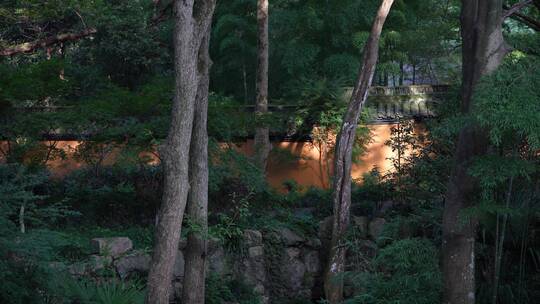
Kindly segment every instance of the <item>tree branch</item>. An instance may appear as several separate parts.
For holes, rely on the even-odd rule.
[[[163,8],[159,9],[157,6],[159,3],[156,4],[155,12],[152,18],[151,19],[150,24],[154,26],[161,22],[165,20],[170,17],[167,15],[171,10],[172,12],[172,2],[164,6]]]
[[[97,33],[97,30],[94,28],[89,28],[85,30],[78,33],[72,33],[60,34],[32,42],[23,43],[18,45],[0,50],[0,56],[10,56],[22,53],[26,53],[31,52],[39,48],[47,47],[55,44],[64,42],[69,41],[74,41]]]
[[[537,32],[539,32],[540,30],[540,21],[534,19],[522,14],[516,13],[511,17],[515,20],[524,24]]]
[[[524,24],[537,32],[540,31],[540,21],[523,14],[517,11],[516,11],[509,17],[519,22]],[[508,6],[504,5],[503,7],[506,11],[510,9]]]
[[[524,7],[532,3],[534,1],[530,0],[526,0],[526,1],[519,2],[515,4],[508,8],[509,7],[505,7],[506,11],[503,14],[502,19],[503,21],[507,18],[516,13]]]

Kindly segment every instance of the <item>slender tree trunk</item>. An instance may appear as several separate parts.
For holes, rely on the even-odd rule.
[[[185,257],[185,269],[182,299],[182,303],[199,304],[204,304],[205,296],[205,277],[207,246],[207,237],[208,225],[207,221],[208,191],[208,155],[207,151],[208,145],[207,122],[209,78],[209,69],[211,62],[208,51],[209,49],[210,31],[208,31],[204,39],[199,52],[199,82],[196,101],[195,113],[190,151],[190,161],[189,174],[191,187],[188,200],[187,210],[187,214],[195,229],[189,233],[187,247]]]
[[[26,202],[23,202],[23,204],[21,204],[19,212],[19,225],[20,231],[23,235],[26,231],[25,220],[24,221],[25,215],[25,208]]]
[[[476,181],[468,173],[473,158],[486,154],[488,144],[488,138],[485,131],[475,125],[467,125],[461,131],[458,138],[454,165],[447,190],[445,206],[443,216],[443,231],[442,262],[444,285],[443,304],[475,304],[475,281],[474,277],[475,263],[475,247],[476,225],[475,219],[464,220],[460,215],[464,209],[473,206],[479,193]],[[474,89],[480,77],[490,73],[499,66],[507,52],[501,29],[502,0],[462,0],[461,22],[463,71],[461,112],[465,114],[469,113],[471,108]]]
[[[247,106],[248,102],[248,96],[247,79],[247,75],[246,68],[244,60],[243,59],[242,66],[242,70],[243,84],[244,98],[244,102]]]
[[[345,259],[346,249],[343,243],[343,239],[348,228],[350,215],[351,193],[351,178],[352,152],[358,121],[370,87],[378,58],[379,41],[384,23],[394,0],[383,0],[374,19],[370,35],[363,51],[363,59],[358,78],[345,114],[335,148],[335,157],[333,189],[333,224],[331,245],[327,268],[324,279],[324,287],[327,300],[332,304],[341,303],[343,296],[343,281],[340,276],[345,270]]]
[[[416,83],[416,65],[417,64],[413,63],[412,68],[412,85],[415,85]]]
[[[500,234],[501,235],[497,234],[496,244],[495,259],[494,281],[493,285],[492,303],[497,304],[498,292],[498,288],[500,277],[500,273],[503,254],[504,248],[504,243],[505,237],[508,218],[508,213],[504,213],[502,221],[502,227],[500,230]],[[514,178],[513,175],[510,179],[506,197],[506,202],[505,206],[507,210],[510,208],[511,196],[512,196],[513,182]],[[501,215],[497,214],[497,228],[499,225],[499,219]]]
[[[257,79],[256,85],[257,93],[255,111],[257,117],[261,116],[268,112],[268,72],[269,50],[268,25],[268,0],[258,0],[257,7],[258,37],[258,56]],[[266,168],[268,156],[271,148],[269,138],[269,127],[264,125],[256,128],[254,140],[255,153],[254,158],[256,164],[263,172]]]
[[[189,188],[188,178],[189,154],[198,84],[198,55],[200,47],[210,25],[215,5],[215,0],[175,0],[174,4],[175,22],[174,36],[175,58],[175,90],[169,132],[164,146],[161,151],[163,162],[164,177],[163,200],[158,214],[159,220],[156,230],[154,249],[148,277],[146,303],[151,304],[168,304],[174,263],[176,258],[181,231],[182,222]]]
[[[399,82],[399,86],[402,86],[404,81],[404,66],[403,61],[400,61],[400,71]]]

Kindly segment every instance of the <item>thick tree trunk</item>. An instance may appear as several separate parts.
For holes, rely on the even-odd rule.
[[[258,0],[257,7],[258,37],[258,56],[257,79],[256,85],[257,93],[255,111],[256,116],[258,117],[268,112],[268,75],[269,49],[268,26],[268,0]],[[268,156],[271,148],[269,138],[269,127],[262,125],[264,126],[257,127],[255,131],[254,143],[255,151],[254,159],[257,166],[264,171],[266,168]]]
[[[187,247],[185,257],[185,267],[182,303],[199,304],[204,304],[205,296],[205,277],[207,246],[207,236],[208,226],[207,222],[208,190],[208,155],[207,151],[208,145],[207,122],[209,78],[209,69],[211,62],[208,51],[209,45],[210,31],[208,31],[204,39],[199,52],[199,82],[196,101],[194,121],[192,135],[190,151],[190,161],[189,174],[191,187],[188,200],[187,211],[187,215],[195,229],[189,233]]]
[[[370,87],[378,58],[379,41],[384,23],[394,0],[382,0],[372,26],[371,32],[363,51],[363,59],[359,74],[352,96],[345,114],[335,148],[335,157],[333,189],[333,224],[331,245],[327,268],[324,279],[324,287],[327,300],[332,304],[341,302],[343,295],[343,281],[340,277],[345,270],[345,259],[346,249],[343,243],[343,239],[348,228],[351,202],[351,176],[352,152],[358,121]]]
[[[148,277],[146,303],[151,304],[168,304],[169,296],[174,263],[176,258],[181,231],[182,222],[189,188],[188,178],[189,154],[198,84],[198,55],[200,47],[210,25],[215,5],[215,0],[201,0],[197,1],[191,0],[175,0],[174,4],[175,20],[174,40],[175,54],[175,90],[169,131],[164,147],[161,152],[163,161],[164,179],[163,200],[158,214],[159,220],[156,228],[154,249]]]
[[[475,303],[475,278],[474,280],[476,221],[473,219],[463,220],[460,215],[464,209],[474,205],[478,195],[479,190],[476,182],[468,173],[473,158],[485,154],[488,146],[488,138],[486,132],[475,125],[467,125],[461,131],[458,138],[454,165],[446,194],[446,201],[443,216],[443,230],[442,263],[444,283],[444,291],[443,304],[470,304]],[[491,73],[501,64],[502,60],[508,51],[503,39],[501,27],[502,0],[462,0],[461,27],[463,44],[462,49],[463,71],[461,111],[465,114],[469,113],[472,105],[472,96],[476,85],[481,76]]]

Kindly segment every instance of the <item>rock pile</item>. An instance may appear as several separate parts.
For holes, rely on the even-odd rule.
[[[240,241],[240,247],[235,250],[226,250],[220,240],[210,239],[208,243],[207,264],[206,272],[216,274],[222,277],[241,281],[250,286],[261,295],[265,303],[280,303],[284,299],[319,299],[323,295],[322,282],[322,275],[328,247],[331,239],[332,217],[329,217],[320,222],[318,236],[305,236],[288,228],[282,228],[262,233],[256,230],[245,230]],[[131,239],[124,237],[114,237],[112,238],[96,238],[91,240],[93,253],[86,262],[71,265],[67,268],[73,276],[95,275],[107,270],[114,272],[121,280],[136,275],[146,275],[150,267],[151,257],[148,252],[133,250]],[[354,217],[350,220],[360,237],[358,243],[359,253],[371,258],[376,254],[377,248],[375,241],[381,234],[386,221],[382,218],[377,218],[370,220],[366,217]],[[182,240],[179,245],[179,249],[170,283],[174,290],[170,297],[181,298],[184,275],[184,253],[188,241]]]

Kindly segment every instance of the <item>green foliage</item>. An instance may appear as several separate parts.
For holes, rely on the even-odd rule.
[[[47,175],[41,172],[35,173],[30,172],[23,166],[16,164],[10,164],[6,165],[0,165],[0,208],[3,220],[17,222],[23,234],[28,227],[42,227],[55,223],[60,219],[69,216],[77,215],[77,213],[72,212],[63,204],[59,202],[51,204],[44,203],[45,195],[38,195],[39,191],[45,193],[44,185],[48,179]]]
[[[73,279],[66,279],[63,283],[64,300],[68,300],[72,303],[91,304],[140,304],[144,303],[144,291],[142,285],[138,282],[123,282],[115,280],[109,280],[97,282],[87,280],[77,281]]]
[[[14,106],[28,106],[44,102],[46,98],[53,99],[46,102],[54,102],[66,96],[73,89],[70,83],[59,78],[59,73],[65,66],[65,62],[56,59],[18,66],[17,68],[3,65],[1,67],[0,84],[2,88],[0,91],[0,103],[4,103],[8,102]]]
[[[237,198],[235,193],[231,198],[232,204],[232,209],[228,211],[230,212],[217,214],[218,220],[216,225],[209,227],[209,235],[217,238],[223,241],[227,249],[232,252],[239,251],[243,248],[240,244],[244,229],[247,228],[249,220],[252,215],[250,208],[250,200],[252,193],[249,193],[243,197]]]
[[[59,254],[69,243],[65,235],[48,229],[53,224],[66,217],[75,214],[60,204],[48,204],[44,201],[44,187],[47,179],[46,175],[29,172],[23,167],[19,165],[0,165],[0,279],[3,283],[0,287],[0,302],[7,303],[42,303],[46,298],[46,293],[51,289],[50,280],[55,273],[48,264],[62,257]]]
[[[522,52],[516,51],[507,58],[504,63],[494,74],[483,79],[474,97],[475,102],[474,117],[481,125],[489,129],[491,141],[498,146],[513,137],[522,138],[526,140],[532,150],[538,150],[540,146],[540,122],[539,118],[540,108],[540,76],[537,72],[540,67],[540,59],[536,56],[528,56]]]
[[[248,136],[252,131],[255,126],[253,116],[252,114],[245,111],[243,111],[244,105],[240,103],[235,99],[217,94],[211,93],[209,97],[208,122],[208,134],[213,138],[220,141],[233,141],[238,138],[242,138]],[[233,117],[236,119],[229,119]]]
[[[425,239],[404,239],[393,243],[382,249],[374,260],[373,265],[376,270],[374,273],[361,273],[353,276],[354,280],[359,286],[364,287],[363,291],[344,303],[378,303],[382,304],[397,303],[425,304],[438,303],[442,290],[442,279],[438,264],[438,252],[431,242]]]
[[[217,274],[211,273],[206,279],[206,289],[205,302],[209,304],[220,304],[224,302],[233,302],[241,304],[261,304],[262,300],[259,295],[257,295],[253,288],[240,281],[221,277]]]
[[[172,60],[170,56],[171,54],[168,48],[163,46],[161,34],[151,23],[151,19],[154,12],[147,1],[139,0],[131,1],[122,0],[118,1],[104,1],[95,6],[90,22],[96,26],[98,32],[93,40],[83,42],[77,59],[85,65],[96,64],[104,75],[108,75],[114,83],[133,88],[141,84],[143,80],[147,80],[147,75],[152,75],[152,72],[159,71],[164,64],[170,64]],[[170,27],[164,26],[162,31],[172,37]],[[170,43],[170,38],[165,42]]]
[[[234,143],[221,145],[214,141],[210,141],[209,146],[210,163],[209,188],[211,193],[219,194],[222,187],[229,183],[230,188],[226,191],[230,193],[235,192],[239,193],[239,189],[235,189],[230,182],[234,180],[237,185],[243,189],[241,192],[252,191],[259,194],[267,189],[267,184],[263,174],[251,161],[248,157],[242,154],[235,149]]]
[[[91,170],[83,170],[75,171],[63,180],[55,189],[56,195],[63,196],[70,206],[83,214],[82,220],[85,224],[110,226],[126,224],[148,223],[153,222],[152,218],[156,211],[161,198],[160,194],[161,170],[154,166],[132,166],[124,166],[102,167],[99,171]]]

